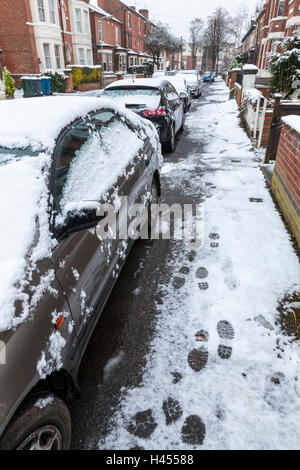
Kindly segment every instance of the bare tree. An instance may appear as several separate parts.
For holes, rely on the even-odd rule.
[[[191,46],[192,62],[192,69],[196,69],[196,59],[198,51],[201,46],[203,42],[203,31],[204,25],[203,20],[199,18],[196,18],[191,22],[190,27],[190,42]]]
[[[242,6],[237,9],[235,13],[232,17],[230,23],[230,31],[235,41],[236,47],[240,47],[242,39],[247,30],[250,25],[250,13],[248,7],[244,6]]]
[[[212,68],[217,74],[218,70],[218,59],[221,51],[226,45],[230,40],[232,36],[231,25],[231,20],[227,10],[219,6],[215,11],[212,16],[208,18],[207,25],[204,35],[204,41],[208,50],[212,63]]]
[[[182,49],[182,41],[171,34],[166,26],[162,24],[158,24],[157,26],[145,40],[145,45],[146,47],[152,55],[154,63],[160,69],[160,58],[163,51],[174,55],[174,54]]]

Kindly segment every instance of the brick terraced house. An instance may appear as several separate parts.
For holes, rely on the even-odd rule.
[[[0,40],[3,50],[3,61],[11,72],[16,75],[39,73],[49,69],[54,70],[64,69],[69,64],[93,65],[92,42],[89,15],[89,0],[1,0],[0,17]]]

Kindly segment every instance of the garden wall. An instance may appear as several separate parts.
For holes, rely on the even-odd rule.
[[[300,116],[288,116],[283,118],[284,124],[281,133],[272,182],[272,188],[274,193],[283,213],[293,232],[300,248]]]

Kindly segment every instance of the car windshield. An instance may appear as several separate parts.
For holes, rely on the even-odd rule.
[[[103,94],[104,97],[118,100],[118,104],[119,103],[125,106],[127,105],[132,106],[134,105],[143,106],[155,109],[159,106],[161,97],[161,91],[157,88],[128,87],[118,88],[106,89]]]
[[[179,73],[183,74],[190,75],[197,75],[197,72],[192,70],[183,70]]]

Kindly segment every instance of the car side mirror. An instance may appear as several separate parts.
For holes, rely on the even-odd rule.
[[[81,208],[79,209],[74,209],[70,210],[63,216],[59,216],[56,218],[55,229],[55,233],[58,239],[62,239],[73,233],[86,229],[92,228],[97,226],[102,217],[97,215],[97,208]]]
[[[183,100],[187,98],[188,96],[186,93],[182,92],[180,92],[179,96],[181,100]]]

